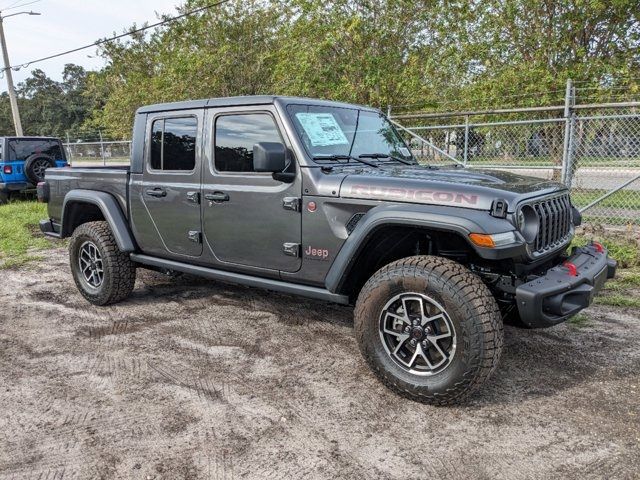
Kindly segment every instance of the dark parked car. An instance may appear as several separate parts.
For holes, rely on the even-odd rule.
[[[44,180],[44,173],[47,168],[62,167],[67,165],[66,155],[60,139],[45,137],[0,137],[0,204],[5,203],[12,192],[19,192],[36,187],[37,183]]]
[[[378,377],[392,389],[413,399],[438,404],[455,403],[483,384],[496,367],[503,344],[503,317],[511,317],[529,327],[548,327],[562,322],[587,306],[616,268],[605,249],[598,243],[566,252],[580,218],[564,185],[506,173],[418,165],[394,127],[380,111],[367,107],[310,99],[261,96],[213,99],[147,106],[136,111],[130,168],[67,168],[46,170],[46,181],[38,186],[39,199],[48,202],[48,218],[40,224],[45,235],[70,239],[70,264],[78,290],[88,301],[98,306],[121,301],[133,290],[137,268],[176,271],[355,306],[355,333],[361,352]]]

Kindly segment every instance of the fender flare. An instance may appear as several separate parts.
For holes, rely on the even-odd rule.
[[[493,217],[487,211],[466,209],[445,206],[433,208],[427,208],[423,205],[399,205],[395,204],[378,206],[372,209],[360,220],[351,234],[344,243],[331,266],[325,279],[325,288],[334,294],[341,289],[343,283],[366,244],[376,231],[381,228],[393,225],[426,228],[439,231],[456,233],[463,237],[474,251],[481,257],[494,260],[522,255],[525,251],[526,245],[523,243],[495,249],[477,247],[468,238],[469,233],[484,233],[491,234],[514,230],[514,226],[507,220]]]
[[[123,252],[132,252],[136,251],[136,244],[131,233],[128,222],[117,201],[114,196],[108,193],[98,191],[79,189],[75,189],[70,191],[65,195],[62,206],[61,231],[61,238],[66,238],[72,234],[71,227],[67,218],[68,207],[72,203],[82,203],[95,205],[99,208],[108,224],[113,234],[119,249]]]

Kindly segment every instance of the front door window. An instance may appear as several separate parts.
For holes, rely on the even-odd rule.
[[[254,114],[246,114],[226,115],[218,117],[216,121],[215,138],[215,167],[218,172],[253,172],[253,148],[256,143],[263,142],[282,142],[278,129],[272,116],[265,113],[256,113]]]

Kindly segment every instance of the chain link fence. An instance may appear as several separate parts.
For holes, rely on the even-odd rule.
[[[130,164],[130,152],[131,140],[121,140],[110,138],[98,130],[94,131],[85,131],[76,132],[67,132],[63,138],[64,145],[69,163],[73,166],[104,166],[108,165],[117,166]]]
[[[583,209],[586,217],[604,224],[640,224],[640,114],[601,115],[574,117],[570,127],[571,131],[571,140],[570,161],[565,177],[565,183],[571,186],[573,201]]]
[[[503,170],[560,182],[571,188],[573,202],[583,213],[585,221],[607,225],[640,225],[640,102],[577,106],[569,102],[564,106],[440,114],[418,113],[389,115],[410,144],[413,152],[421,163],[440,165],[458,163],[470,168]]]
[[[69,163],[73,166],[110,165],[115,166],[126,165],[130,165],[130,141],[103,141],[101,142],[86,142],[64,143],[64,145]]]

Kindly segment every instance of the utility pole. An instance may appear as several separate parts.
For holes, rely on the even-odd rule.
[[[25,11],[3,16],[0,11],[0,41],[2,48],[2,52],[4,64],[4,71],[7,81],[7,88],[11,106],[14,125],[17,136],[23,136],[22,126],[18,107],[17,98],[13,82],[11,69],[4,32],[3,20],[9,17],[22,14],[33,15],[39,15],[41,14],[32,11],[28,12]]]

